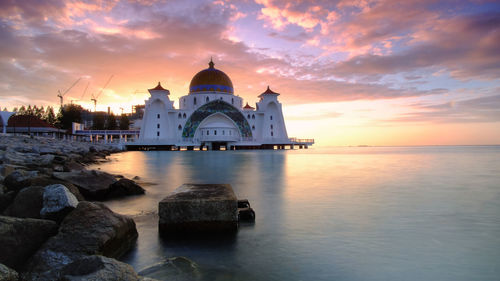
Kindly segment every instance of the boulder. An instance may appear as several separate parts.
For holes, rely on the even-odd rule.
[[[19,276],[17,272],[14,270],[0,263],[0,281],[17,281],[19,280]]]
[[[44,187],[36,186],[30,186],[19,191],[11,205],[4,211],[4,214],[10,216],[22,218],[41,218],[40,211],[43,206],[43,201]]]
[[[30,259],[27,264],[26,269],[25,279],[30,280],[34,279],[39,280],[54,280],[60,270],[65,266],[86,255],[102,255],[115,258],[119,257],[129,250],[133,246],[138,235],[134,221],[129,217],[117,214],[113,212],[103,204],[83,201],[78,203],[78,207],[65,217],[60,226],[59,233],[55,236],[49,239]]]
[[[159,230],[162,235],[192,234],[213,233],[233,233],[237,231],[238,225],[238,220],[237,199],[230,184],[184,184],[176,189],[159,203]]]
[[[47,220],[14,218],[12,217],[0,216],[0,262],[12,268],[18,269],[49,237],[55,235],[57,232],[58,227],[55,222]]]
[[[79,201],[83,201],[84,199],[83,195],[80,192],[78,188],[69,182],[68,182],[54,178],[44,175],[31,179],[31,181],[32,185],[43,186],[45,186],[55,184],[61,184],[65,186]]]
[[[110,191],[107,196],[110,198],[122,197],[130,195],[137,195],[144,194],[145,190],[134,181],[129,179],[123,178],[122,178],[110,185]]]
[[[173,257],[139,271],[139,275],[160,280],[174,280],[179,281],[184,280],[188,281],[195,280],[200,280],[201,276],[196,263],[184,257]]]
[[[47,166],[51,165],[55,157],[53,154],[44,154],[39,157],[39,165],[43,166]]]
[[[80,191],[85,197],[85,198],[97,200],[105,200],[108,198],[108,194],[110,190],[110,185],[117,181],[116,180],[115,177],[110,174],[103,172],[94,170],[90,171],[84,170],[79,171],[69,172],[54,172],[53,176],[58,179],[69,182],[73,184],[78,187]]]
[[[31,183],[31,177],[20,171],[16,170],[6,176],[4,180],[4,184],[6,187],[7,191],[14,191],[16,192],[25,187],[29,186]]]
[[[86,168],[81,164],[74,161],[69,161],[65,163],[64,163],[63,167],[63,171],[66,172],[78,171],[83,170]]]
[[[89,280],[110,281],[114,281],[118,280],[123,281],[139,281],[141,279],[130,265],[107,257],[96,255],[90,256],[83,256],[62,268],[60,275],[60,280],[65,281],[85,281]]]
[[[14,191],[10,191],[2,194],[0,194],[0,213],[1,213],[13,202],[16,195]]]
[[[63,185],[61,184],[47,185],[43,194],[43,207],[40,212],[41,217],[59,222],[71,211],[77,207],[78,203],[77,198]]]

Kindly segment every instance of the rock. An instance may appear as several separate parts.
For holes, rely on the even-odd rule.
[[[77,198],[63,185],[59,184],[55,184],[46,186],[43,195],[43,207],[40,212],[41,217],[59,222],[71,211],[77,207],[78,203]]]
[[[0,175],[5,177],[12,173],[13,172],[17,169],[19,169],[23,168],[22,166],[7,164],[3,164],[1,165],[0,166]]]
[[[89,152],[97,152],[97,150],[94,146],[90,146],[89,148]]]
[[[78,188],[69,182],[50,177],[43,175],[38,177],[32,179],[31,182],[34,185],[41,186],[45,186],[55,184],[61,184],[65,186],[79,201],[83,201],[84,199],[83,194],[82,196]]]
[[[131,195],[137,195],[144,194],[145,190],[140,186],[134,182],[135,181],[129,179],[121,178],[110,186],[110,190],[107,196],[111,198],[121,197]]]
[[[59,232],[56,236],[52,237],[31,257],[26,266],[26,279],[47,280],[54,280],[58,272],[66,265],[78,259],[83,255],[102,255],[115,258],[119,257],[129,250],[134,244],[138,234],[136,229],[135,222],[129,217],[117,214],[113,212],[103,204],[81,201],[74,210],[65,217],[60,226]]]
[[[236,232],[238,225],[237,199],[230,184],[183,184],[166,197],[159,204],[159,230],[161,235],[182,234],[198,234],[210,232],[225,233],[231,233]]]
[[[73,184],[78,187],[81,193],[87,198],[97,200],[105,200],[108,198],[108,194],[110,190],[110,185],[117,181],[111,174],[103,172],[94,170],[91,171],[83,170],[80,171],[70,172],[54,172],[53,175],[55,178],[69,182]]]
[[[17,272],[14,270],[0,263],[0,281],[17,281],[19,280],[19,276]]]
[[[13,202],[16,195],[14,191],[10,191],[2,194],[0,194],[0,213],[1,213]]]
[[[81,164],[74,161],[70,161],[65,163],[64,163],[63,167],[63,171],[66,172],[78,171],[83,170],[86,168]]]
[[[249,207],[245,207],[247,208],[238,208],[238,217],[239,221],[255,222],[255,213],[253,209]]]
[[[17,270],[50,236],[56,235],[58,227],[55,222],[47,220],[14,218],[12,217],[0,216],[0,262]]]
[[[39,165],[43,166],[47,166],[51,165],[55,157],[53,154],[44,154],[39,157]]]
[[[25,187],[29,186],[31,182],[31,178],[27,175],[25,175],[19,171],[16,170],[5,177],[4,181],[4,185],[6,186],[7,191],[14,191],[16,192]]]
[[[140,180],[140,177],[139,176],[135,176],[134,175],[133,180]]]
[[[118,280],[123,281],[137,281],[141,280],[140,278],[131,266],[125,263],[117,261],[118,260],[97,255],[90,256],[83,256],[80,258],[65,266],[61,271],[60,276],[60,280],[65,281],[85,281],[89,280],[110,281],[114,281]]]
[[[197,265],[192,261],[184,257],[173,257],[149,267],[139,271],[139,275],[151,278],[162,280],[175,280],[179,281],[184,280],[199,280],[201,276]]]
[[[43,206],[43,201],[44,187],[36,186],[30,186],[19,191],[11,205],[4,211],[4,214],[10,216],[22,218],[34,218],[38,219],[41,218],[40,211]]]

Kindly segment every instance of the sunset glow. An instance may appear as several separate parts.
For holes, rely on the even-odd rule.
[[[159,80],[170,92],[170,99],[175,100],[188,93],[189,82],[196,73],[206,68],[211,56],[218,68],[231,77],[236,93],[253,107],[268,85],[280,95],[289,137],[314,138],[318,146],[341,145],[455,145],[500,144],[500,3],[493,1],[370,1],[293,1],[271,0],[239,1],[62,1],[29,1],[0,1],[0,107],[10,109],[24,105],[59,106],[58,90],[64,91],[78,79],[83,78],[64,97],[65,103],[77,103],[90,110],[95,110],[90,96],[100,93],[96,109],[104,111],[109,107],[115,114],[131,112],[132,105],[142,104],[149,96],[147,89],[155,87]],[[107,88],[102,89],[110,75],[114,75]]]

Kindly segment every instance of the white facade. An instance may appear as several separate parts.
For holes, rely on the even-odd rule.
[[[161,87],[160,82],[156,88],[149,89],[151,97],[145,101],[145,109],[139,139],[136,145],[151,146],[205,146],[209,148],[216,146],[236,147],[241,146],[257,146],[279,144],[290,144],[282,112],[282,106],[278,99],[279,94],[272,92],[269,88],[259,96],[260,101],[256,103],[255,109],[247,105],[243,108],[243,98],[233,94],[231,81],[224,73],[214,68],[212,61],[209,68],[198,73],[193,79],[190,86],[190,93],[179,99],[179,109],[174,108],[173,103],[169,97],[169,91]]]

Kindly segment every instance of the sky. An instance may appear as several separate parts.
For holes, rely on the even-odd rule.
[[[280,0],[200,1],[123,1],[1,0],[0,5],[0,107],[9,109],[28,104],[59,106],[58,91],[65,92],[64,103],[76,103],[93,111],[92,95],[97,96],[97,110],[106,110],[109,105],[114,113],[131,112],[132,105],[141,104],[149,97],[147,90],[159,82],[170,91],[171,101],[187,94],[190,81],[197,72],[207,67],[212,56],[216,67],[225,72],[232,80],[236,94],[253,106],[268,86],[280,95],[289,137],[315,138],[317,145],[480,145],[500,144],[500,3],[494,1],[362,0],[335,0],[287,1]]]

